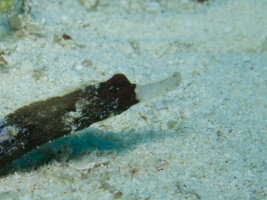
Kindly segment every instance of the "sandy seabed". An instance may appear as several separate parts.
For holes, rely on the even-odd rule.
[[[163,79],[178,70],[183,76],[183,82],[176,90],[146,102],[139,103],[120,115],[95,124],[83,131],[53,142],[33,152],[12,165],[12,170],[0,179],[0,199],[152,199],[241,199],[258,200],[267,198],[267,13],[267,0],[212,0],[202,4],[188,0],[152,1],[125,0],[111,1],[105,0],[95,1],[85,0],[83,6],[78,0],[50,1],[33,0],[30,14],[33,20],[43,28],[42,35],[27,34],[20,38],[18,33],[8,32],[5,23],[0,27],[0,48],[16,47],[15,51],[5,57],[9,65],[0,67],[0,103],[1,117],[26,104],[49,97],[61,95],[82,85],[106,80],[116,73],[123,73],[134,83],[145,84]],[[62,34],[68,34],[72,39],[67,41],[61,38]]]

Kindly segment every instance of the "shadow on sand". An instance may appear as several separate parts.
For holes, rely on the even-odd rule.
[[[136,132],[135,130],[131,130],[116,132],[106,132],[93,128],[89,128],[71,135],[54,141],[41,146],[41,147],[32,151],[13,163],[8,166],[0,172],[0,176],[5,176],[15,172],[16,171],[25,172],[29,172],[37,169],[37,168],[46,164],[53,160],[64,163],[70,160],[75,159],[80,160],[83,156],[91,154],[89,153],[96,150],[100,152],[106,152],[115,151],[119,154],[123,154],[136,148],[140,144],[153,142],[153,140],[163,140],[167,137],[175,137],[178,133],[174,131],[168,130],[163,131],[157,130],[151,130],[144,132]]]

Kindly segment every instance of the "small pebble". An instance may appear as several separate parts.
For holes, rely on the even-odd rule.
[[[90,60],[86,60],[82,61],[82,66],[85,67],[92,67],[93,65],[92,61]]]

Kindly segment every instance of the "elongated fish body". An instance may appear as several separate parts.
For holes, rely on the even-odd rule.
[[[136,93],[136,85],[129,82],[125,75],[121,74],[116,74],[110,79],[104,82],[94,85],[84,87],[60,97],[53,97],[46,100],[36,102],[25,106],[8,115],[0,121],[0,171],[11,163],[37,147],[56,139],[88,127],[93,123],[100,121],[112,116],[117,115],[126,110],[141,100],[145,100],[157,95],[148,91],[147,90],[152,90],[156,91],[158,86],[160,89],[159,94],[174,88],[181,83],[181,75],[176,72],[170,77],[160,82],[143,86],[138,86],[137,90],[140,94],[140,99]],[[166,87],[162,87],[165,83]],[[149,95],[145,95],[147,91]]]
[[[0,122],[0,170],[25,154],[43,144],[69,134],[75,131],[81,130],[89,126],[93,123],[107,118],[111,116],[119,114],[138,102],[135,92],[135,84],[131,84],[125,76],[121,74],[116,74],[111,79],[93,86],[88,86],[60,97],[55,97],[33,103],[23,107],[8,115]]]

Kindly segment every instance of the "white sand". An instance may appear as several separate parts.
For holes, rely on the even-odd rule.
[[[82,84],[106,80],[115,73],[124,73],[132,82],[143,84],[163,79],[178,70],[183,76],[183,81],[177,90],[147,102],[138,104],[120,115],[95,124],[86,131],[62,140],[63,154],[46,164],[42,163],[36,170],[17,169],[16,172],[0,178],[0,199],[175,199],[244,199],[257,200],[267,198],[267,97],[267,0],[214,0],[207,4],[197,4],[187,0],[153,1],[123,0],[117,1],[101,0],[97,10],[88,12],[77,0],[49,0],[45,1],[33,0],[31,15],[34,21],[42,25],[45,34],[41,36],[30,35],[20,38],[11,39],[3,24],[0,29],[0,48],[17,46],[15,52],[5,58],[9,64],[0,68],[0,103],[1,117],[28,103],[68,92]],[[84,146],[84,140],[91,142],[91,147],[85,152],[74,154],[75,147]],[[70,35],[73,40],[54,42],[53,38],[64,33]],[[88,67],[82,67],[81,62],[87,59],[94,64]],[[67,162],[62,164],[64,157]],[[53,149],[53,144],[48,148]]]

